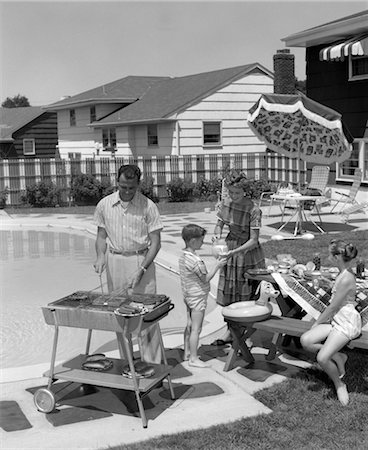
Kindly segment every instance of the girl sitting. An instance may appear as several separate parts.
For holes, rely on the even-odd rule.
[[[348,405],[349,397],[346,385],[342,380],[345,374],[345,366],[347,355],[339,351],[351,340],[359,336],[361,332],[361,316],[355,308],[356,304],[356,286],[355,277],[351,269],[352,261],[357,255],[357,250],[354,245],[333,239],[329,246],[329,259],[337,265],[340,272],[334,283],[331,301],[325,310],[317,319],[310,330],[301,336],[301,343],[304,348],[316,354],[317,361],[333,382],[340,402],[344,405]]]

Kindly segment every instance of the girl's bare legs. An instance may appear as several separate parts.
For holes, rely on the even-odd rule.
[[[191,312],[189,308],[187,306],[187,323],[186,327],[184,331],[184,354],[183,359],[184,361],[188,361],[190,356],[190,352],[189,341],[191,330]]]
[[[197,353],[199,341],[199,337],[202,327],[205,312],[204,310],[200,311],[194,310],[190,310],[191,320],[191,329],[189,339],[189,348],[190,350],[189,365],[195,367],[209,367],[205,363],[198,358],[198,353]]]
[[[333,330],[331,325],[327,324],[320,324],[303,334],[301,338],[301,342],[304,348],[317,354],[317,361],[333,382],[336,390],[339,401],[344,405],[348,404],[349,398],[346,386],[340,378],[341,374],[339,370],[344,369],[344,359],[339,351],[349,340],[347,337],[337,331]],[[325,338],[326,340],[323,345],[321,343]]]
[[[348,357],[345,353],[339,352],[338,352],[334,355],[333,355],[331,359],[334,361],[338,368],[339,374],[339,378],[342,379],[345,375],[345,365],[348,358]]]

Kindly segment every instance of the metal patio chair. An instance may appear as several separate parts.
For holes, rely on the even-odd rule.
[[[334,193],[340,196],[337,200],[332,198],[330,200],[335,203],[330,212],[333,212],[339,203],[343,203],[339,211],[339,212],[343,211],[348,204],[354,205],[358,203],[356,200],[356,196],[359,190],[361,184],[362,176],[362,169],[356,168],[354,174],[353,182],[350,188],[349,193],[339,192]]]

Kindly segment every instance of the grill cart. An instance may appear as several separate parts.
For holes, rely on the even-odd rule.
[[[48,386],[37,390],[34,395],[34,402],[38,410],[45,413],[53,412],[56,402],[55,395],[51,388],[56,379],[84,384],[121,389],[135,392],[143,427],[147,428],[147,421],[143,405],[142,398],[166,378],[168,382],[171,398],[175,399],[170,374],[171,367],[167,363],[159,322],[174,306],[166,295],[139,294],[110,296],[92,292],[79,291],[53,302],[42,308],[43,313],[46,323],[55,327],[50,368],[44,375],[48,378]],[[60,326],[83,328],[88,329],[86,348],[85,354],[81,354],[55,367],[59,330]],[[141,332],[152,325],[156,327],[158,333],[162,355],[162,364],[146,364],[142,362],[135,362],[133,358],[133,338],[140,339]],[[92,330],[100,330],[116,332],[120,359],[105,359],[105,365],[99,368],[96,362],[89,354]],[[96,355],[97,361],[100,356]]]

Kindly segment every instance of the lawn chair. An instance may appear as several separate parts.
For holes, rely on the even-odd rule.
[[[308,190],[314,190],[319,191],[320,195],[324,195],[327,187],[328,180],[330,168],[329,166],[313,166],[311,175],[311,179],[309,183],[306,185],[305,189]]]
[[[346,208],[343,209],[338,213],[342,215],[341,216],[343,222],[346,223],[349,221],[349,217],[352,213],[360,211],[365,212],[363,213],[368,214],[368,201],[365,202],[361,203],[356,203]]]
[[[318,196],[325,196],[326,191],[330,169],[330,166],[313,166],[311,175],[311,179],[309,183],[305,186],[302,193],[305,195],[311,195],[316,196],[316,201],[308,201],[304,202],[304,209],[312,211],[315,209],[321,222],[320,212],[320,208],[321,204],[318,199]]]
[[[362,169],[356,168],[354,174],[353,182],[351,186],[349,193],[339,192],[335,193],[340,196],[338,199],[331,199],[332,203],[334,201],[335,203],[330,212],[333,212],[336,207],[339,203],[343,203],[342,204],[340,211],[344,210],[347,204],[351,203],[351,207],[359,202],[356,201],[356,196],[359,190],[361,184],[362,174]]]

